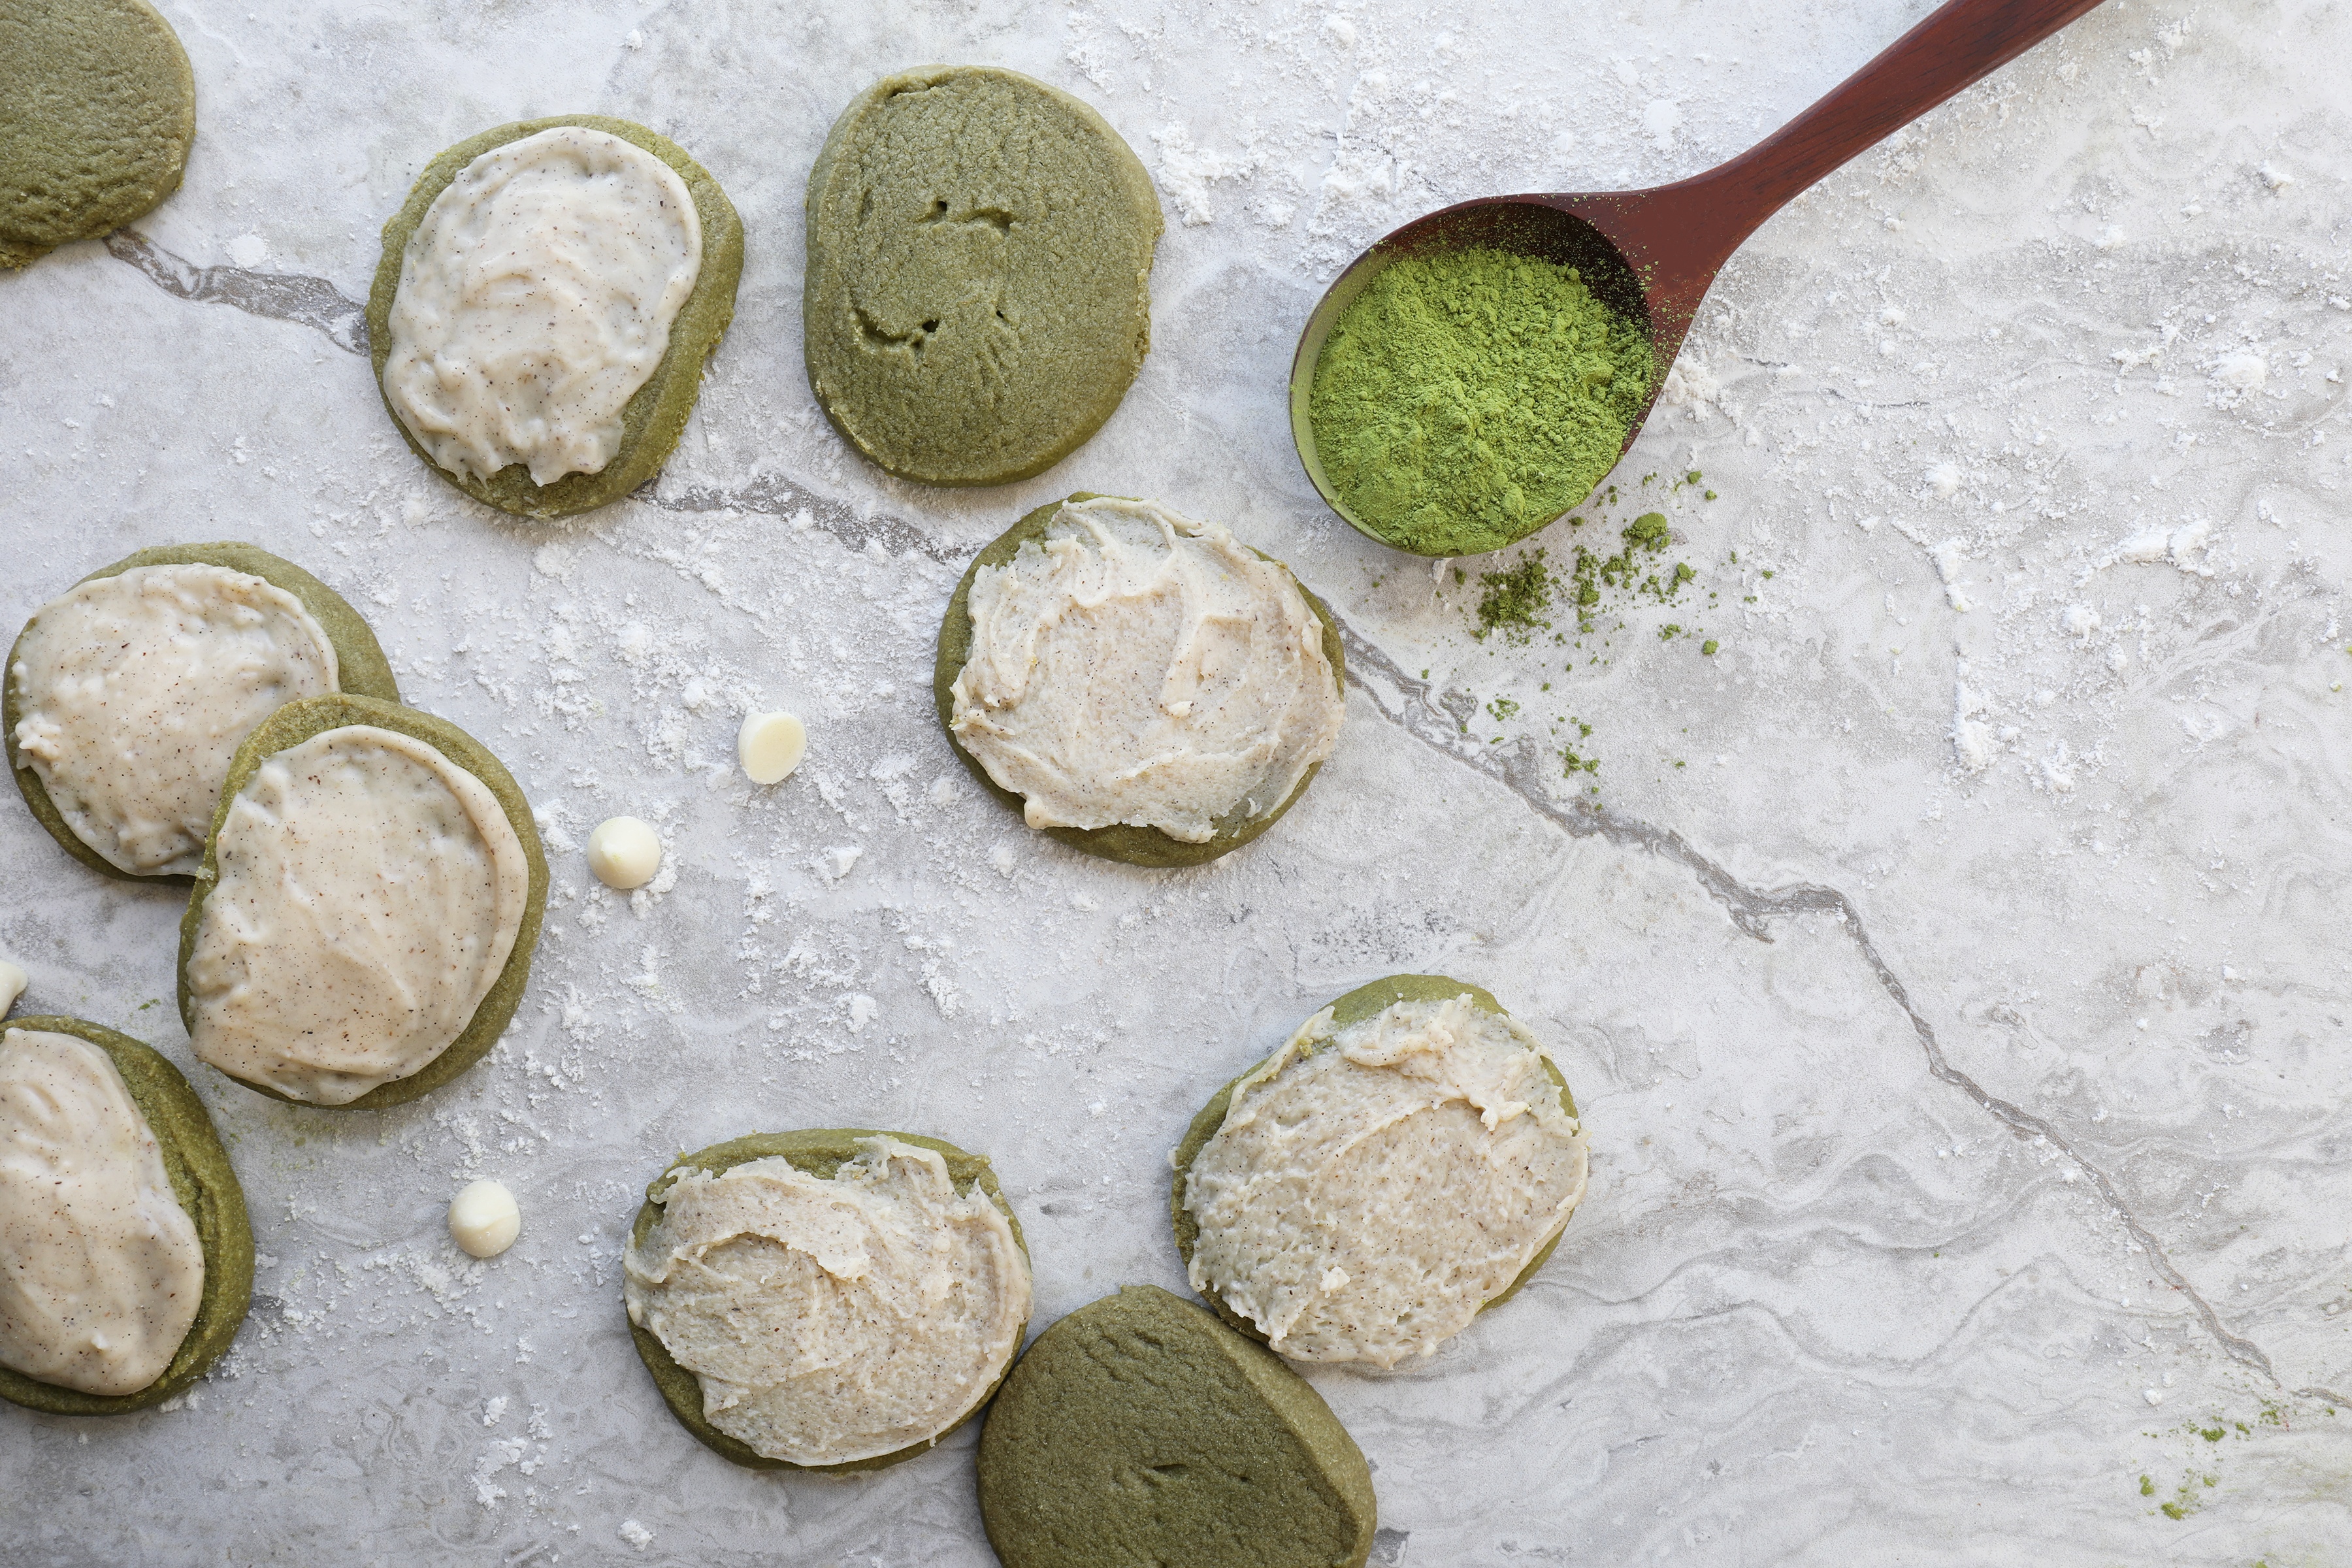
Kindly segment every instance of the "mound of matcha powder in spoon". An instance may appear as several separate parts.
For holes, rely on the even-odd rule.
[[[1590,292],[1575,268],[1486,247],[1408,256],[1386,268],[1341,313],[1318,353],[1308,405],[1317,453],[1327,480],[1356,519],[1398,548],[1433,557],[1476,554],[1499,549],[1528,534],[1582,500],[1617,462],[1625,436],[1648,399],[1654,362],[1644,327],[1613,310]]]

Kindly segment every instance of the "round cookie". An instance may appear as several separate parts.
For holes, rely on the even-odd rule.
[[[195,127],[194,85],[189,59],[171,26],[143,0],[13,0],[0,10],[0,268],[23,268],[62,243],[100,237],[152,210],[178,188]]]
[[[220,828],[236,796],[268,758],[329,731],[356,724],[379,728],[421,740],[479,781],[494,795],[522,847],[529,867],[528,896],[521,924],[505,964],[462,1033],[425,1066],[409,1076],[384,1082],[347,1102],[316,1108],[339,1110],[379,1109],[417,1099],[457,1077],[491,1050],[510,1019],[525,990],[543,913],[550,876],[529,803],[507,768],[485,746],[448,721],[402,705],[362,696],[342,694],[307,699],[283,706],[246,741],[231,766],[180,931],[177,996],[184,1025],[194,1033],[195,1015],[189,970],[207,897],[218,882],[217,844]],[[308,1105],[266,1085],[237,1078],[236,1081],[273,1099]]]
[[[81,582],[110,578],[135,568],[183,564],[209,564],[257,576],[297,598],[325,632],[335,652],[341,691],[396,702],[400,696],[393,671],[369,624],[341,596],[301,567],[250,544],[233,541],[149,547],[87,575]],[[68,854],[90,868],[120,879],[163,883],[186,883],[185,874],[142,875],[117,867],[80,839],[57,807],[36,770],[20,753],[16,732],[23,703],[16,670],[25,631],[21,631],[8,658],[5,684],[0,684],[0,729],[12,774],[32,814]]]
[[[1030,511],[977,554],[957,584],[944,614],[935,658],[934,686],[935,711],[955,753],[983,789],[1017,816],[1024,811],[1023,795],[999,785],[953,733],[953,684],[971,657],[974,632],[969,606],[971,587],[980,569],[1005,567],[1026,542],[1043,541],[1055,516],[1065,504],[1098,499],[1083,490]],[[1147,868],[1180,868],[1205,864],[1253,840],[1275,824],[1302,796],[1319,771],[1320,763],[1310,767],[1289,795],[1271,809],[1253,816],[1238,813],[1219,821],[1211,839],[1197,844],[1180,840],[1154,827],[1121,824],[1097,828],[1054,826],[1036,830],[1068,846],[1100,858]],[[1345,656],[1337,624],[1319,598],[1299,583],[1299,591],[1322,625],[1321,645],[1339,692],[1345,692]],[[1263,561],[1275,559],[1254,551]]]
[[[1129,1286],[1055,1322],[1020,1359],[991,1410],[978,1447],[977,1485],[986,1535],[1005,1568],[1102,1568],[1102,1564],[1167,1563],[1191,1568],[1361,1568],[1374,1541],[1377,1505],[1365,1457],[1316,1390],[1276,1355],[1157,1287]]]
[[[662,1216],[662,1200],[681,1170],[698,1169],[715,1175],[751,1160],[781,1156],[800,1171],[831,1181],[841,1165],[859,1153],[858,1141],[881,1136],[940,1153],[959,1194],[967,1196],[976,1185],[1005,1217],[1025,1262],[1028,1254],[1019,1220],[1003,1194],[990,1161],[940,1140],[917,1135],[857,1129],[824,1129],[746,1135],[677,1158],[649,1185],[630,1233],[629,1247],[639,1247]],[[712,1426],[704,1414],[705,1398],[698,1376],[678,1364],[656,1333],[632,1321],[628,1326],[639,1354],[672,1414],[695,1437],[730,1461],[750,1468],[853,1472],[886,1468],[928,1451],[985,1408],[997,1384],[992,1384],[966,1415],[930,1439],[886,1455],[834,1465],[805,1466],[761,1455],[747,1444]]]
[[[252,1290],[255,1248],[242,1189],[206,1110],[177,1068],[157,1051],[112,1029],[75,1018],[42,1016],[10,1018],[0,1028],[69,1035],[105,1050],[157,1141],[174,1195],[195,1226],[205,1258],[205,1280],[195,1318],[164,1373],[148,1387],[120,1396],[98,1395],[42,1382],[0,1367],[0,1397],[24,1406],[59,1415],[115,1415],[148,1408],[188,1388],[227,1349],[247,1312]]]
[[[619,449],[598,473],[570,472],[544,486],[535,484],[523,463],[509,464],[487,480],[441,468],[416,440],[385,394],[385,407],[395,428],[427,468],[478,501],[509,513],[544,520],[574,515],[613,503],[656,477],[676,446],[698,399],[705,364],[731,321],[745,250],[742,222],[718,181],[675,143],[639,124],[602,115],[562,115],[502,125],[457,143],[435,158],[421,174],[406,203],[383,229],[383,253],[365,310],[371,355],[380,391],[392,347],[391,316],[408,244],[434,203],[465,168],[484,153],[558,126],[576,126],[608,133],[651,153],[678,174],[693,198],[701,229],[702,259],[696,283],[673,321],[666,352],[652,374],[627,401],[622,417],[625,435]]]
[[[1444,976],[1401,974],[1389,976],[1357,988],[1330,1003],[1333,1027],[1339,1030],[1371,1017],[1398,1002],[1442,1002],[1467,994],[1476,1008],[1505,1018],[1510,1015],[1488,991]],[[1273,1058],[1264,1058],[1223,1086],[1193,1118],[1174,1153],[1169,1207],[1177,1247],[1189,1270],[1201,1226],[1185,1205],[1186,1184],[1195,1160],[1223,1123],[1237,1086]],[[1564,1222],[1505,1289],[1484,1302],[1481,1312],[1507,1301],[1535,1276],[1553,1254],[1565,1229]],[[1256,1325],[1213,1295],[1205,1304],[1223,1321],[1260,1343],[1267,1337]],[[1570,1118],[1579,1114],[1563,1074],[1548,1058],[1544,1064],[1547,1074],[1559,1087],[1560,1107]]]
[[[1003,484],[1040,473],[1082,445],[1116,410],[1149,350],[1149,272],[1163,221],[1150,178],[1131,150],[1097,111],[1076,98],[1022,75],[992,68],[932,66],[883,79],[853,100],[835,125],[809,176],[803,318],[806,371],[816,397],[841,435],[877,466],[900,478],[940,486]]]

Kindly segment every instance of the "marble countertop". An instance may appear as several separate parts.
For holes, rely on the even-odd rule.
[[[254,1310],[230,1356],[179,1408],[100,1423],[0,1410],[0,1521],[12,1563],[985,1564],[966,1434],[887,1474],[839,1479],[738,1471],[669,1419],[624,1331],[616,1259],[641,1189],[671,1153],[756,1128],[862,1124],[938,1133],[993,1155],[1034,1246],[1041,1324],[1129,1280],[1182,1286],[1164,1214],[1168,1152],[1200,1102],[1328,998],[1389,971],[1448,972],[1490,987],[1559,1052],[1593,1139],[1592,1192],[1534,1285],[1409,1373],[1310,1374],[1378,1468],[1380,1564],[1906,1563],[2324,1564],[2352,1552],[2352,952],[2348,952],[2352,261],[2347,7],[2109,5],[1808,194],[1735,257],[1595,521],[1538,537],[1552,567],[1639,509],[1664,510],[1696,578],[1674,608],[1616,594],[1590,637],[1471,636],[1489,560],[1435,569],[1360,539],[1318,502],[1290,451],[1282,390],[1297,326],[1341,262],[1405,216],[1480,193],[1654,184],[1745,148],[1926,14],[1926,1],[1632,8],[1220,0],[809,6],[770,0],[245,6],[161,0],[196,66],[201,128],[183,192],[131,231],[0,277],[0,624],[142,544],[240,537],[303,563],[373,618],[409,696],[499,750],[544,814],[555,885],[529,995],[494,1057],[420,1105],[342,1117],[268,1102],[192,1062],[171,1005],[178,897],[86,874],[14,805],[0,811],[0,950],[33,973],[26,1005],[125,1027],[185,1066],[232,1144],[262,1250]],[[1054,471],[1003,490],[944,493],[891,482],[848,453],[814,409],[799,360],[800,195],[831,118],[875,76],[931,59],[1008,65],[1097,104],[1153,171],[1166,211],[1149,363],[1111,423]],[[1080,488],[1155,497],[1286,558],[1346,622],[1353,694],[1337,757],[1276,832],[1207,869],[1153,875],[1087,859],[1033,836],[971,785],[935,729],[928,684],[936,619],[969,553],[1026,509]],[[360,351],[378,228],[435,153],[496,122],[581,110],[633,117],[677,140],[727,185],[751,236],[739,311],[678,453],[647,492],[568,526],[529,525],[474,507],[395,438]],[[660,826],[671,870],[635,900],[595,885],[579,847],[595,821],[626,811]],[[488,1265],[466,1260],[442,1228],[450,1194],[488,1174],[520,1196],[523,1239]],[[731,766],[734,725],[751,705],[802,712],[811,756],[782,788],[756,791]]]

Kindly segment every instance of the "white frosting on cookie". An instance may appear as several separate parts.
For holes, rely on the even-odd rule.
[[[440,467],[486,480],[512,463],[527,465],[533,483],[546,485],[571,472],[600,473],[621,447],[624,407],[663,360],[674,323],[700,275],[702,239],[699,216],[685,182],[666,162],[620,137],[587,127],[557,126],[502,145],[474,158],[434,201],[407,243],[389,320],[392,342],[382,380],[389,402],[410,432]]]
[[[689,1169],[667,1189],[661,1218],[625,1258],[625,1296],[631,1321],[656,1336],[680,1366],[698,1376],[709,1424],[765,1457],[802,1465],[832,1465],[877,1457],[936,1439],[971,1413],[1011,1364],[1031,1307],[1030,1273],[1006,1217],[978,1186],[960,1196],[940,1152],[877,1135],[827,1180],[799,1170],[782,1157],[756,1158],[715,1175]]]
[[[165,1372],[197,1315],[206,1270],[196,1226],[173,1194],[157,1140],[106,1051],[82,1039],[58,1033],[8,1028],[0,1037],[0,1364],[39,1381],[92,1394],[118,1397],[145,1389]]]
[[[36,613],[16,647],[8,676],[18,696],[16,743],[74,835],[111,865],[136,875],[191,875],[197,868],[224,779],[237,745],[280,704],[338,689],[337,656],[325,632],[299,598],[257,576],[212,564],[143,566],[80,584]]]
[[[1063,505],[1041,544],[1025,542],[1010,563],[977,572],[967,601],[973,631],[971,655],[952,685],[951,730],[999,785],[1024,796],[1032,826],[1149,826],[1186,843],[1209,841],[1220,818],[1257,816],[1278,806],[1335,747],[1345,703],[1323,647],[1323,626],[1288,571],[1243,547],[1222,524],[1192,522],[1150,502],[1102,498]]]
[[[1220,1129],[1197,1153],[1185,1181],[1184,1206],[1201,1226],[1188,1268],[1192,1285],[1254,1322],[1280,1353],[1303,1362],[1370,1362],[1384,1367],[1433,1352],[1511,1283],[1562,1226],[1586,1188],[1587,1144],[1577,1121],[1564,1110],[1543,1049],[1517,1021],[1480,1009],[1466,995],[1441,1002],[1403,1001],[1337,1032],[1326,1007],[1277,1054],[1238,1083]]]
[[[489,787],[425,742],[384,729],[357,724],[327,731],[266,760],[238,791],[221,822],[216,885],[205,899],[187,969],[195,1054],[224,1071],[306,1102],[338,1105],[424,1068],[462,1034],[508,961],[526,914],[530,866],[519,837]]]

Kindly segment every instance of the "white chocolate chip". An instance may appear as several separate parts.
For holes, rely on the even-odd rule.
[[[502,1184],[492,1180],[478,1180],[465,1187],[450,1204],[447,1221],[451,1235],[460,1247],[475,1258],[486,1258],[497,1256],[511,1246],[520,1232],[520,1210],[514,1196]]]
[[[660,866],[663,852],[659,839],[651,826],[635,817],[619,816],[602,822],[590,836],[587,851],[590,868],[605,885],[623,891],[637,889],[652,879]]]
[[[755,784],[769,785],[783,780],[798,766],[806,751],[806,730],[800,720],[788,712],[757,712],[746,715],[739,732],[739,758],[744,772]]]
[[[5,1015],[28,985],[28,975],[23,968],[11,962],[0,960],[0,1015]]]

